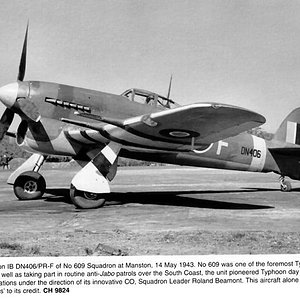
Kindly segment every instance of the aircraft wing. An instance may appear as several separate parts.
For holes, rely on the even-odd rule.
[[[252,128],[259,126],[265,122],[265,118],[257,113],[238,107],[228,105],[213,103],[197,103],[176,108],[128,119],[124,121],[126,130],[137,135],[151,139],[164,140],[167,142],[182,141],[184,145],[187,141],[194,137],[194,142],[198,144],[209,144],[238,134]]]
[[[191,145],[195,146],[199,145],[208,144],[233,136],[264,123],[266,119],[262,116],[246,109],[228,105],[213,103],[197,103],[153,113],[125,119],[114,119],[89,113],[78,113],[82,118],[95,120],[92,123],[78,120],[62,119],[65,122],[95,130],[110,139],[122,144],[154,149],[179,150],[186,151],[191,149]],[[103,126],[103,122],[114,126]]]

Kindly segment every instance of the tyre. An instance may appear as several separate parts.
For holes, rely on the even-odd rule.
[[[291,183],[288,181],[283,181],[281,184],[281,191],[286,192],[290,192],[292,188]]]
[[[84,191],[77,190],[73,185],[71,185],[70,190],[70,197],[73,203],[77,208],[84,209],[92,209],[99,208],[103,206],[105,202],[105,197],[104,199],[105,194],[100,194],[92,193]]]
[[[46,189],[46,184],[45,180],[43,176],[37,172],[32,171],[28,171],[23,173],[18,176],[14,183],[14,192],[17,198],[21,200],[31,200],[41,198],[44,193]]]

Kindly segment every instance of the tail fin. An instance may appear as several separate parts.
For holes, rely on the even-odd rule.
[[[294,110],[284,119],[274,136],[274,140],[278,140],[278,141],[300,145],[300,108],[298,108]]]

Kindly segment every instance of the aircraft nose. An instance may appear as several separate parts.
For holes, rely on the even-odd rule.
[[[18,83],[16,82],[14,83],[8,84],[0,88],[0,99],[3,104],[7,107],[10,108],[15,104],[17,96],[18,96]]]

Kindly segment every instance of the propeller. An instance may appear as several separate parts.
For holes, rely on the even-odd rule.
[[[0,142],[4,136],[7,132],[14,118],[14,112],[20,111],[29,119],[33,121],[38,121],[40,116],[37,107],[30,100],[25,97],[18,98],[18,90],[19,84],[15,82],[16,83],[9,84],[5,86],[0,88],[0,98],[3,104],[7,106],[0,120]],[[18,76],[17,77],[18,82],[23,82],[25,76],[26,66],[27,48],[27,44],[29,21],[27,24],[25,36],[20,60]]]
[[[0,141],[2,140],[4,136],[7,132],[14,118],[14,114],[13,110],[9,107],[7,107],[4,112],[0,120]],[[27,26],[24,40],[22,52],[19,67],[19,71],[17,79],[19,81],[23,81],[25,75],[26,65],[27,43],[28,29],[29,23],[27,23]],[[7,95],[9,91],[8,86],[7,86],[0,88],[0,94],[2,102],[7,106],[10,104],[7,100],[8,96]]]
[[[3,139],[9,128],[12,122],[14,117],[14,113],[11,109],[7,108],[6,109],[3,114],[0,120],[0,142]]]

